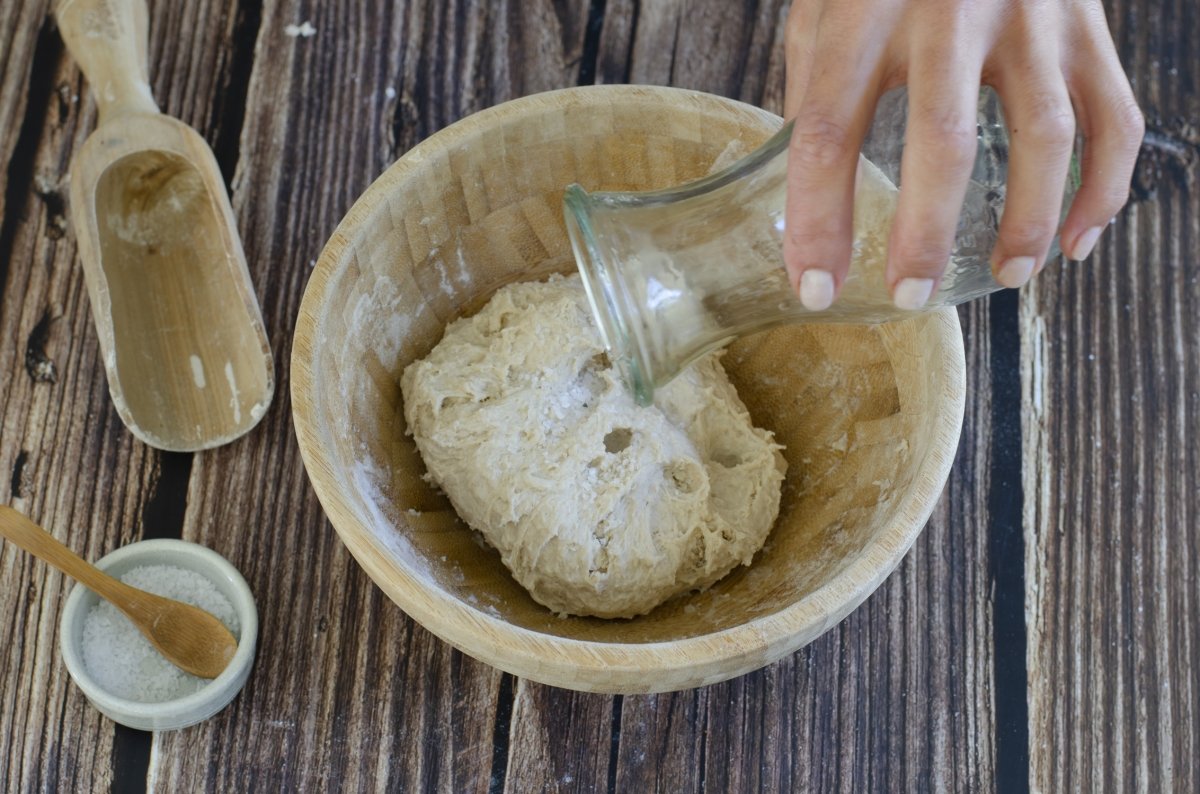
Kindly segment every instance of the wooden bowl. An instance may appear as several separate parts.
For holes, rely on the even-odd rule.
[[[530,599],[490,549],[459,519],[443,495],[423,481],[424,466],[405,427],[398,379],[405,365],[429,353],[450,320],[477,310],[501,284],[575,270],[560,211],[563,188],[575,180],[591,191],[659,189],[701,176],[733,139],[750,151],[781,125],[778,116],[713,95],[668,88],[605,86],[563,90],[519,99],[473,115],[428,138],[389,168],[354,205],[321,254],[300,309],[291,367],[294,418],[304,461],[318,495],[340,537],[370,576],[402,609],[439,637],[478,659],[539,682],[588,691],[631,693],[666,691],[716,682],[753,670],[796,650],[827,630],[862,602],[896,566],[926,523],[948,475],[960,432],[964,406],[964,357],[957,315],[950,309],[879,327],[791,326],[741,340],[726,353],[725,365],[757,424],[768,427],[785,446],[789,466],[778,523],[751,567],[739,569],[704,593],[681,597],[636,620],[560,618]]]

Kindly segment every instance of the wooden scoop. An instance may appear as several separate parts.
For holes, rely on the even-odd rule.
[[[264,415],[274,392],[272,357],[235,223],[217,163],[207,143],[190,127],[158,112],[146,78],[147,13],[144,0],[62,0],[56,12],[62,36],[90,82],[99,107],[99,124],[72,162],[71,213],[112,398],[121,418],[137,438],[159,449],[193,452],[227,443],[250,430]]]
[[[114,605],[124,614],[167,660],[189,673],[204,678],[215,678],[225,669],[237,649],[237,641],[227,627],[211,614],[197,607],[149,593],[122,583],[80,558],[43,529],[12,508],[0,505],[0,535],[71,577]]]

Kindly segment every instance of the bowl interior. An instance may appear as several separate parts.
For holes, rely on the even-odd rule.
[[[456,515],[446,498],[422,479],[425,469],[405,426],[398,376],[407,364],[429,353],[450,320],[478,309],[501,284],[575,269],[560,210],[564,186],[574,181],[593,191],[662,189],[704,175],[732,142],[747,153],[777,130],[781,120],[765,111],[708,95],[674,90],[612,87],[533,96],[476,115],[436,135],[400,160],[357,203],[327,246],[313,279],[321,300],[302,309],[301,329],[311,324],[311,351],[298,335],[297,355],[307,359],[312,375],[297,386],[296,410],[311,475],[344,510],[330,511],[339,532],[370,541],[372,575],[403,606],[420,588],[476,612],[547,636],[624,644],[666,642],[730,629],[802,604],[872,549],[876,563],[855,591],[858,601],[885,577],[914,539],[944,481],[945,466],[930,466],[930,454],[952,455],[961,418],[961,343],[953,314],[935,314],[880,327],[792,326],[740,340],[727,352],[724,363],[757,424],[775,431],[789,464],[779,521],[752,567],[739,569],[705,593],[682,597],[632,621],[559,617],[532,600],[512,579],[498,557]],[[824,627],[856,603],[822,603]]]

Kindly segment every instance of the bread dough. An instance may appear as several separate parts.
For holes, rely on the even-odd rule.
[[[445,491],[461,517],[498,549],[507,568],[538,602],[559,613],[627,618],[646,612],[675,595],[709,586],[740,564],[749,564],[777,517],[786,463],[768,431],[755,428],[715,354],[703,358],[657,392],[654,407],[638,408],[606,358],[578,276],[505,286],[477,315],[454,322],[429,356],[406,367],[401,380],[406,421],[428,468],[428,477]]]

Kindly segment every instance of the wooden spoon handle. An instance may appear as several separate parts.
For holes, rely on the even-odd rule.
[[[57,540],[49,533],[12,508],[0,504],[0,535],[35,556],[73,578],[98,594],[111,601],[128,601],[132,588],[104,573],[81,558]]]
[[[148,82],[147,54],[148,16],[145,0],[61,0],[55,12],[60,30],[69,50],[84,72],[97,99],[101,125],[109,118],[128,113],[154,114],[158,112]]]

